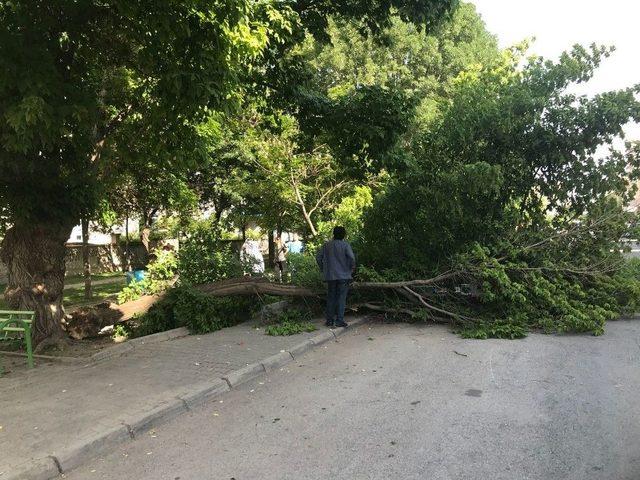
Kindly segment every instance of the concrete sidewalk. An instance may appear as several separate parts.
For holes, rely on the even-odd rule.
[[[69,365],[46,363],[27,373],[10,375],[0,378],[0,479],[49,479],[74,468],[100,452],[147,431],[155,425],[188,410],[191,406],[224,392],[247,380],[284,365],[313,347],[335,339],[345,330],[339,329],[332,333],[318,322],[318,331],[284,337],[271,337],[249,322],[206,335],[195,335],[137,347],[123,355],[85,364]]]

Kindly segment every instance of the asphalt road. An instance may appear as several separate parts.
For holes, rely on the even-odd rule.
[[[533,335],[521,341],[467,341],[454,336],[445,327],[371,324],[343,336],[340,340],[310,353],[279,372],[253,382],[175,420],[64,477],[71,480],[105,479],[166,480],[400,479],[511,480],[523,479],[640,480],[640,321],[611,322],[603,337]]]

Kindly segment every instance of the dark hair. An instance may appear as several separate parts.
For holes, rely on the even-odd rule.
[[[344,239],[346,235],[346,231],[344,227],[340,226],[336,226],[333,230],[333,235],[334,239],[340,240]]]

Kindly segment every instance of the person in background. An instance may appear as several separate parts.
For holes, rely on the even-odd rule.
[[[336,226],[333,230],[333,240],[326,242],[319,250],[316,256],[317,263],[327,284],[326,326],[349,327],[344,320],[344,314],[349,285],[356,265],[354,253],[349,243],[345,241],[346,231],[344,227]]]
[[[279,277],[279,281],[282,282],[283,278],[283,273],[285,269],[286,265],[286,255],[288,251],[286,244],[282,240],[281,236],[276,237],[276,249],[275,256],[276,258],[275,263],[277,273]]]
[[[256,241],[247,239],[242,246],[240,253],[242,263],[251,270],[251,273],[260,275],[264,273],[265,268],[263,255],[260,249],[260,244]]]
[[[287,243],[288,252],[291,253],[298,254],[302,253],[303,249],[303,244],[299,239],[298,235],[295,232],[292,237],[292,240],[288,242]]]

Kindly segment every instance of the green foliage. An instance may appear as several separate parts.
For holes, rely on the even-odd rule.
[[[288,267],[291,277],[291,283],[302,286],[308,287],[312,289],[317,289],[322,288],[323,282],[322,274],[319,268],[312,252],[308,251],[299,254],[291,253],[287,256]]]
[[[404,167],[404,157],[399,143],[403,135],[407,130],[414,113],[415,102],[402,90],[374,86],[362,86],[339,97],[335,100],[328,99],[323,113],[313,109],[308,112],[309,117],[301,120],[303,128],[308,131],[325,131],[322,136],[349,175],[355,178],[364,178],[368,174],[378,174],[382,169],[393,170]],[[303,103],[302,115],[307,113]]]
[[[510,254],[497,258],[486,248],[476,245],[470,254],[465,256],[466,266],[459,263],[458,267],[466,269],[480,288],[479,304],[474,307],[474,314],[482,319],[479,325],[473,324],[463,331],[463,335],[470,335],[474,332],[488,332],[489,337],[498,335],[492,329],[501,332],[507,324],[543,330],[548,333],[557,332],[589,332],[600,336],[604,331],[605,322],[636,310],[640,299],[640,275],[637,261],[625,262],[618,252],[607,252],[606,256],[594,255],[585,259],[588,263],[583,264],[557,260],[555,248],[565,257],[570,244],[576,258],[581,248],[593,251],[594,240],[602,236],[593,225],[582,227],[584,234],[576,233],[566,240],[556,239],[557,245],[549,245],[541,252],[522,254],[522,250],[515,250]],[[613,228],[610,222],[599,226],[605,230]],[[595,267],[591,264],[594,260],[601,262]],[[607,267],[602,271],[604,261]]]
[[[600,143],[610,144],[627,121],[640,117],[640,104],[633,97],[633,89],[601,95],[591,99],[565,93],[565,89],[573,83],[590,77],[606,51],[594,47],[592,51],[577,48],[555,64],[534,59],[521,70],[522,53],[508,51],[499,67],[476,68],[459,76],[451,93],[452,99],[442,105],[442,114],[428,130],[415,137],[411,147],[413,158],[406,172],[393,180],[366,215],[364,233],[366,240],[364,261],[380,269],[401,265],[411,274],[428,272],[438,268],[438,263],[468,249],[473,242],[492,245],[518,228],[540,228],[552,214],[555,228],[596,208],[613,195],[628,199],[631,185],[638,174],[638,157],[633,150],[623,153],[612,153],[607,160],[595,161],[592,154]]]
[[[182,286],[170,290],[163,299],[153,306],[149,311],[138,320],[139,326],[135,334],[141,336],[184,326],[194,333],[208,333],[246,321],[254,314],[258,304],[255,299],[248,297],[214,297],[208,296],[190,287]]]
[[[118,295],[118,303],[121,304],[131,301],[135,300],[146,294],[148,290],[148,282],[145,280],[138,281],[132,280],[127,286],[122,289]]]
[[[317,74],[312,80],[318,89],[332,93],[345,92],[359,85],[378,85],[382,87],[399,87],[403,90],[416,93],[418,98],[431,99],[434,93],[445,93],[451,82],[459,73],[474,64],[490,64],[496,59],[498,52],[496,39],[487,30],[474,5],[467,3],[459,6],[450,17],[436,29],[426,30],[397,16],[392,17],[389,26],[378,36],[362,35],[355,25],[338,20],[330,22],[328,32],[332,40],[328,45],[308,38],[304,46],[305,59]]]
[[[265,334],[272,336],[287,336],[305,332],[311,332],[317,329],[315,325],[311,323],[307,322],[297,322],[285,321],[277,324],[270,325],[265,328]]]
[[[396,12],[404,20],[413,22],[422,27],[434,27],[450,14],[458,4],[458,0],[419,0],[415,1],[397,0],[330,0],[324,2],[296,3],[294,8],[300,16],[302,25],[315,36],[321,40],[328,41],[327,29],[329,18],[336,16],[359,24],[362,28],[377,33],[389,25],[393,13]]]
[[[605,322],[635,308],[640,297],[632,265],[623,266],[619,243],[636,222],[623,206],[632,198],[640,171],[639,147],[627,144],[626,151],[614,151],[613,140],[627,121],[640,119],[640,103],[634,97],[637,87],[589,98],[576,96],[565,91],[573,83],[588,80],[609,50],[595,46],[588,50],[577,46],[555,63],[536,58],[523,65],[524,47],[505,52],[499,64],[469,68],[452,83],[449,100],[441,102],[429,128],[414,136],[410,148],[411,159],[404,173],[398,172],[365,215],[360,259],[375,271],[412,278],[429,277],[450,268],[465,273],[464,283],[473,283],[480,295],[476,298],[437,296],[431,300],[466,321],[465,336],[518,338],[531,328],[551,332],[590,332],[596,335],[603,334]],[[607,159],[594,160],[594,152],[602,143],[612,149]]]
[[[200,293],[194,290],[182,290],[173,308],[173,313],[180,324],[186,326],[192,333],[207,333],[238,324],[251,318],[258,303],[253,297],[211,297]]]
[[[640,310],[640,259],[636,258],[632,258],[624,262],[622,266],[611,278],[611,285],[610,289],[615,297],[617,302],[621,307],[621,313],[624,315],[633,315]]]
[[[527,327],[513,322],[509,320],[504,320],[491,323],[480,323],[463,329],[459,331],[460,335],[464,338],[471,339],[486,339],[490,338],[505,339],[518,339],[526,337],[528,331]]]
[[[207,283],[227,278],[242,276],[243,268],[238,255],[233,252],[229,243],[221,241],[219,231],[206,221],[194,226],[188,237],[181,247],[178,257],[178,269],[180,276],[180,282],[185,285],[195,285]]]
[[[155,249],[152,253],[153,259],[147,267],[147,274],[152,280],[158,282],[172,280],[176,274],[178,263],[176,253],[170,250]]]
[[[131,336],[133,332],[132,332],[131,328],[124,324],[117,324],[114,328],[112,335],[112,339],[117,342],[122,341],[127,339]]]
[[[312,316],[311,311],[307,309],[297,308],[288,308],[279,313],[275,320],[275,323],[298,323],[309,322]]]
[[[13,222],[50,220],[75,221],[82,214],[95,211],[119,171],[139,172],[151,181],[162,177],[152,173],[155,167],[182,166],[185,161],[183,140],[189,140],[189,122],[200,117],[207,109],[229,107],[237,97],[238,81],[270,42],[277,43],[280,34],[291,27],[294,12],[281,6],[277,9],[268,2],[213,2],[196,5],[172,2],[76,2],[61,0],[52,4],[25,1],[3,2],[0,6],[0,110],[5,113],[0,120],[0,164],[5,172],[0,183],[0,197]]]
[[[177,272],[178,261],[174,252],[157,249],[151,254],[156,258],[149,263],[144,279],[140,281],[133,281],[123,289],[118,295],[118,302],[120,304],[137,299],[144,295],[149,295],[158,293],[165,290]]]
[[[274,323],[265,327],[265,334],[273,336],[285,336],[314,331],[317,329],[315,325],[309,321],[311,317],[310,311],[298,309],[287,309],[280,313]]]
[[[340,225],[346,228],[349,241],[353,242],[359,240],[364,218],[364,213],[373,205],[373,200],[372,189],[367,186],[356,186],[351,193],[342,198],[340,202],[331,213],[329,220],[318,222],[318,239],[316,247],[323,241],[332,238],[332,231],[335,226]]]

